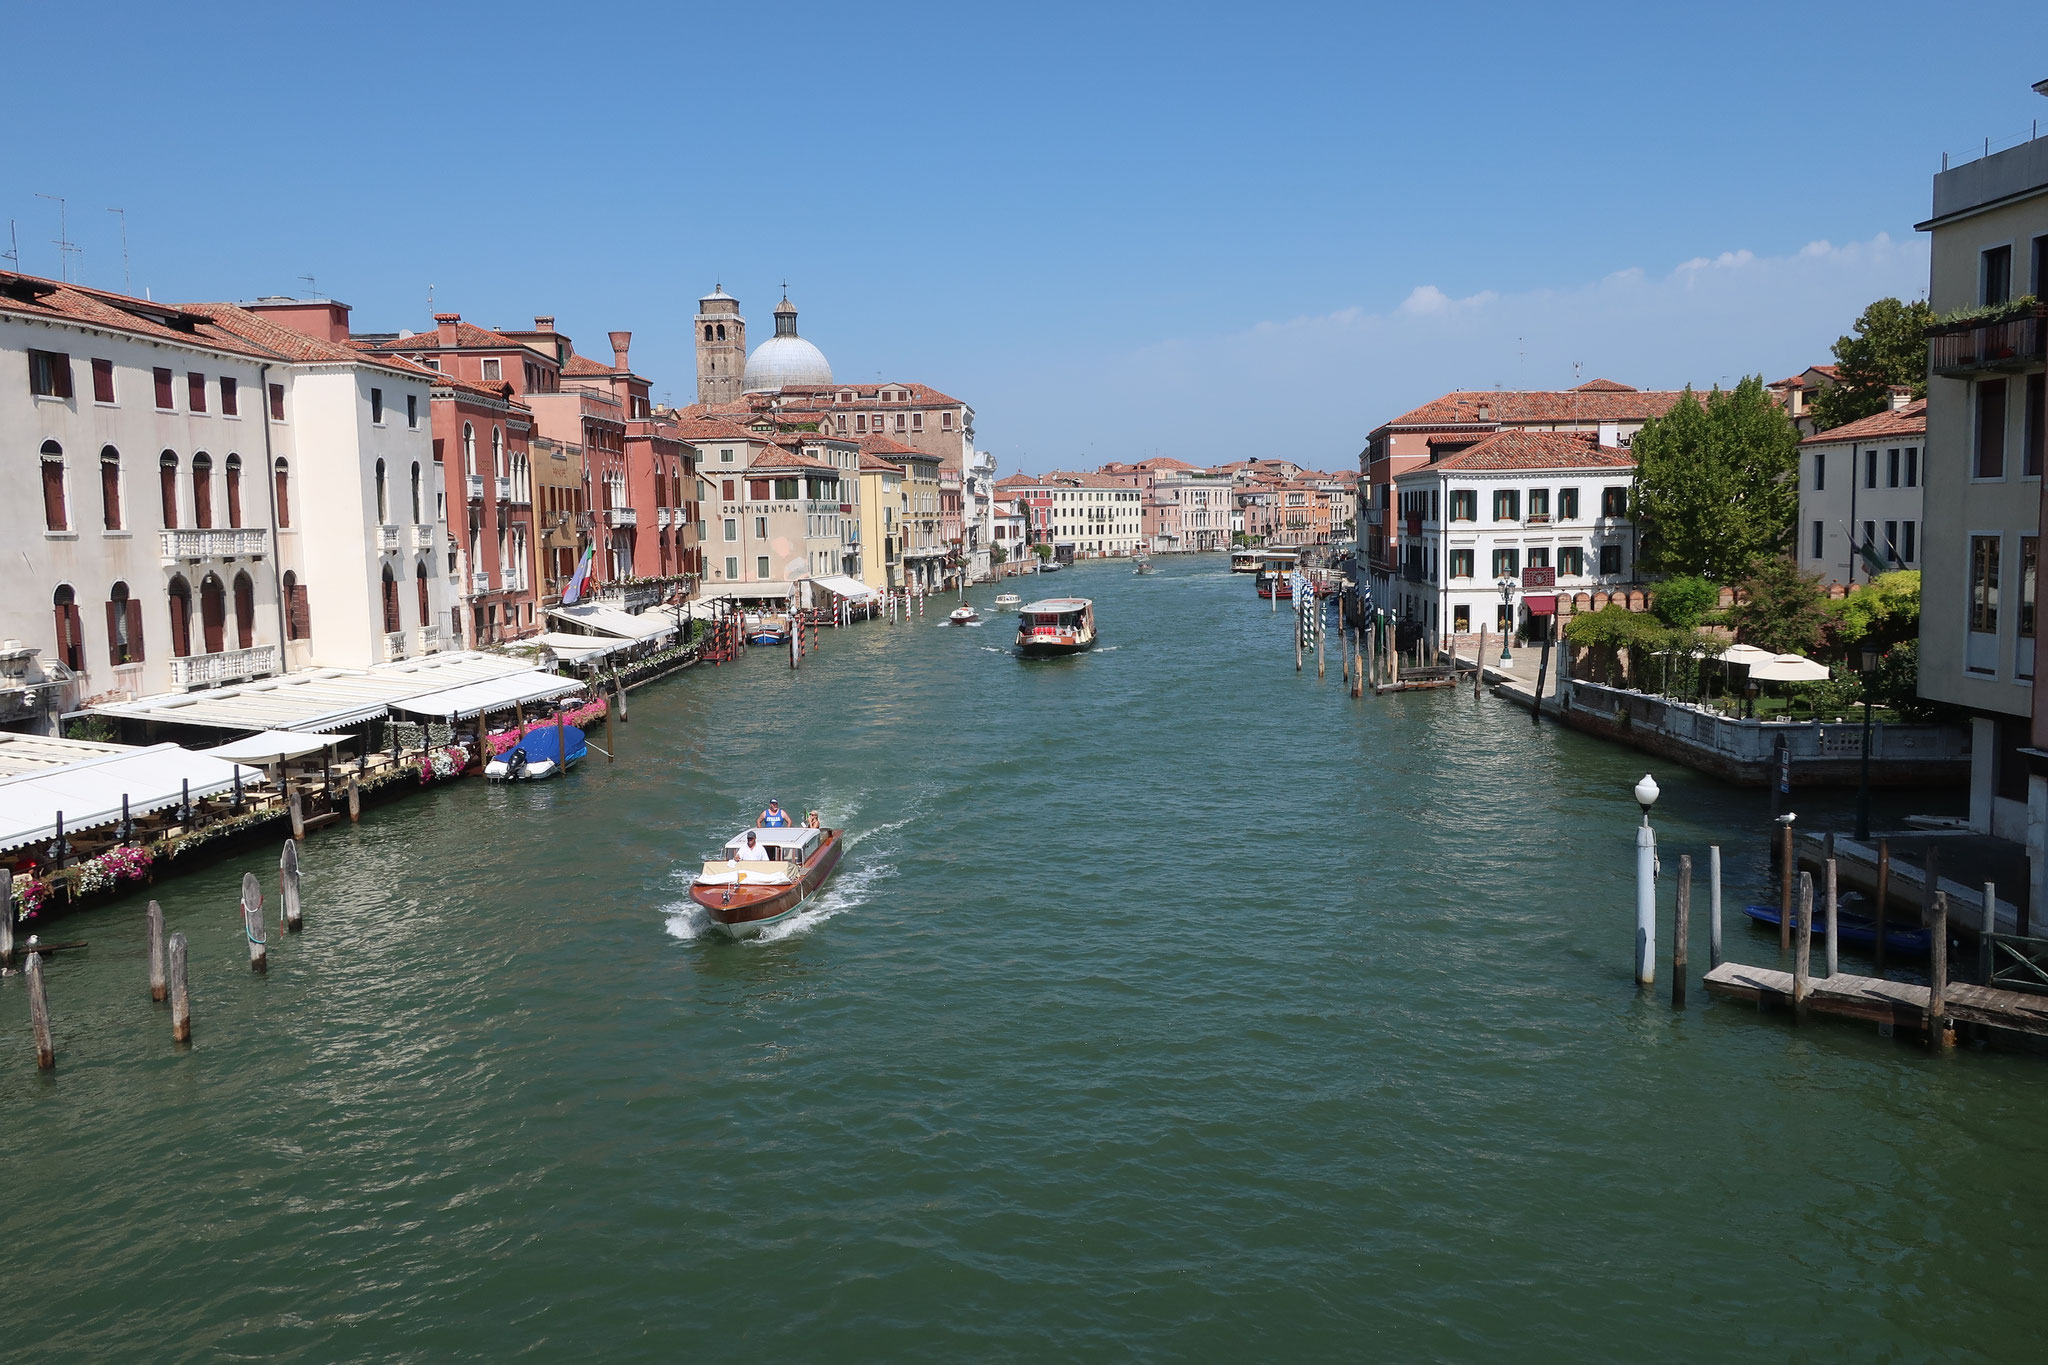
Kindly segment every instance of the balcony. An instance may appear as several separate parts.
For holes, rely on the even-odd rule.
[[[495,492],[496,500],[501,503],[507,503],[511,501],[512,491],[512,480],[508,477],[500,476],[495,479]]]
[[[490,591],[490,576],[488,571],[477,571],[472,574],[472,590],[476,593],[486,593]]]
[[[1550,525],[1552,516],[1548,513],[1539,513],[1531,512],[1525,519],[1525,524],[1532,526]]]
[[[484,495],[484,476],[475,474],[466,475],[466,496],[471,501],[480,502]]]
[[[672,523],[672,509],[666,506],[659,506],[657,510],[656,524],[658,529],[668,529]]]
[[[414,548],[425,551],[434,551],[437,543],[437,528],[431,524],[423,524],[413,527],[413,542]]]
[[[262,528],[165,530],[161,534],[161,557],[166,563],[193,562],[209,559],[261,558],[266,551],[269,532]]]
[[[407,632],[402,630],[383,634],[383,656],[386,661],[395,661],[407,658]]]
[[[178,688],[194,688],[269,675],[277,672],[277,649],[273,646],[263,646],[176,658],[171,661],[171,684]]]
[[[400,548],[400,528],[395,525],[383,525],[378,528],[378,539],[379,547],[382,552],[397,552]]]
[[[1929,330],[1930,370],[1938,376],[1957,378],[1983,373],[2017,372],[2039,365],[2044,360],[2044,338],[2048,338],[2048,306],[2037,305],[2025,315],[2003,319],[1946,324]]]
[[[437,653],[441,646],[439,626],[428,625],[416,628],[417,647],[421,654]]]
[[[604,509],[602,515],[606,526],[616,529],[637,527],[637,510],[631,507],[612,507]]]

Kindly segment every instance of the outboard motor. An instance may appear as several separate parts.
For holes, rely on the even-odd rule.
[[[513,750],[508,759],[507,765],[508,775],[515,779],[521,779],[525,777],[528,761],[527,754],[523,747],[518,747]]]

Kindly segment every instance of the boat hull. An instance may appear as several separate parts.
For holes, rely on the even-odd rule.
[[[1918,926],[1898,926],[1887,923],[1885,937],[1887,954],[1911,957],[1928,957],[1932,938],[1929,930]],[[1837,910],[1837,939],[1840,944],[1865,949],[1874,949],[1876,941],[1875,921],[1861,915],[1846,914]],[[1743,912],[1754,922],[1775,930],[1781,921],[1777,905],[1746,905]],[[1817,939],[1825,935],[1825,915],[1822,907],[1815,906],[1813,932]]]
[[[1092,649],[1095,643],[1094,639],[1064,641],[1049,641],[1041,638],[1029,640],[1020,639],[1017,645],[1019,657],[1055,657],[1075,654]]]
[[[754,937],[795,914],[820,891],[835,869],[842,851],[841,831],[829,830],[798,880],[785,884],[758,889],[723,885],[691,886],[690,898],[705,910],[714,931],[725,937],[737,939]]]

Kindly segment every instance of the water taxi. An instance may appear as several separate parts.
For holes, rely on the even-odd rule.
[[[976,610],[971,604],[962,604],[948,614],[947,623],[956,626],[962,626],[978,624],[980,619]]]
[[[1022,599],[1018,594],[1005,592],[997,595],[993,600],[994,606],[999,610],[1008,610],[1015,609],[1021,606]]]
[[[1083,598],[1053,598],[1032,603],[1020,609],[1017,648],[1022,657],[1042,657],[1078,653],[1092,648],[1097,640],[1092,600]]]
[[[843,830],[800,827],[746,829],[725,844],[722,858],[707,859],[690,887],[690,898],[705,910],[715,930],[733,939],[753,937],[791,916],[820,891],[840,860]],[[766,859],[741,859],[751,833]]]
[[[1256,582],[1256,594],[1263,599],[1277,596],[1283,599],[1291,599],[1293,592],[1291,577],[1296,571],[1299,563],[1299,555],[1297,551],[1268,549],[1260,551]]]

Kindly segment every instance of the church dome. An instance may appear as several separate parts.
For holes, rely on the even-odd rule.
[[[797,312],[786,296],[775,311],[776,333],[753,350],[747,360],[742,387],[747,392],[772,391],[791,386],[829,386],[834,382],[829,364],[820,350],[797,334],[796,324]]]

